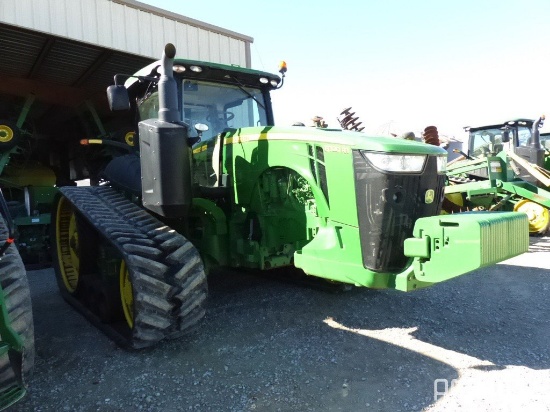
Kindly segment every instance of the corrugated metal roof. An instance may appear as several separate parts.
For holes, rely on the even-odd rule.
[[[228,30],[132,0],[0,0],[0,22],[11,25],[56,36],[146,57],[157,58],[164,45],[169,42],[176,45],[178,57],[251,67],[250,44],[254,41],[251,37]]]
[[[92,101],[100,112],[108,116],[105,94],[105,90],[113,81],[113,76],[118,73],[131,74],[155,60],[159,59],[166,43],[171,42],[177,46],[177,57],[250,67],[250,45],[252,38],[131,0],[0,0],[0,95],[2,108],[19,106],[30,95],[34,95],[36,101],[33,105],[32,116],[41,116],[45,119],[51,107],[67,106],[75,108],[87,100]],[[63,110],[57,110],[57,116],[62,115]]]
[[[133,73],[142,67],[150,63],[153,59],[115,51],[104,47],[95,46],[42,33],[30,31],[0,23],[0,55],[4,56],[0,61],[0,76],[7,76],[66,86],[83,88],[92,93],[99,91],[104,92],[107,86],[111,84],[115,73]]]

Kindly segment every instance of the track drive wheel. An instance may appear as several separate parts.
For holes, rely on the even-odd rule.
[[[542,235],[546,234],[550,226],[550,212],[546,207],[526,199],[523,199],[514,206],[514,211],[526,213],[528,217],[529,227],[529,233],[532,235]]]

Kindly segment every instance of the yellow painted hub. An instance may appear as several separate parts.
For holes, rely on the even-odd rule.
[[[5,143],[10,141],[13,139],[14,133],[12,129],[9,126],[0,124],[0,143]]]
[[[540,234],[544,233],[547,229],[550,223],[550,215],[549,210],[545,207],[541,205],[525,199],[517,203],[514,207],[514,211],[526,213],[528,217],[529,227],[529,232],[532,233]]]
[[[56,240],[57,254],[59,261],[59,266],[64,285],[67,291],[72,294],[76,291],[79,279],[80,261],[80,248],[78,231],[75,214],[70,203],[64,197],[59,200],[56,215]]]
[[[125,136],[125,142],[130,146],[134,146],[135,144],[135,132],[127,132]]]
[[[132,328],[134,324],[133,299],[133,291],[129,273],[125,262],[121,261],[119,276],[120,282],[120,291],[122,307],[124,312],[125,318],[129,327]]]

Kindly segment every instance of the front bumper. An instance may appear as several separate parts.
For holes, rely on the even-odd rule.
[[[526,252],[529,245],[529,236],[527,214],[513,212],[474,212],[449,215],[440,215],[418,219],[415,223],[412,237],[404,241],[404,254],[409,258],[407,266],[399,272],[375,272],[364,267],[359,237],[358,228],[349,226],[333,224],[320,228],[315,238],[301,250],[294,254],[294,264],[308,274],[346,283],[373,288],[391,288],[403,291],[409,291],[429,286],[505,260]]]

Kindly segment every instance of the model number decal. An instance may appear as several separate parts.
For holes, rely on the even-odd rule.
[[[334,146],[328,145],[323,147],[324,151],[328,152],[332,152],[348,154],[352,152],[351,151],[349,147],[343,146]]]

